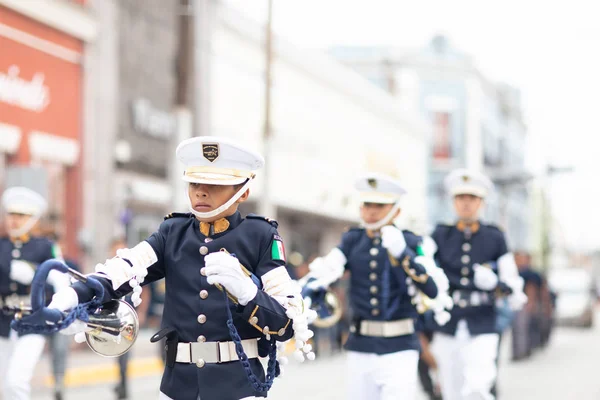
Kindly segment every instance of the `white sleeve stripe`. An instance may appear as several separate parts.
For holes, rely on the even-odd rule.
[[[422,248],[424,252],[424,255],[433,258],[438,249],[437,245],[433,239],[429,236],[423,236],[423,239]]]
[[[337,269],[341,268],[343,271],[343,268],[347,262],[347,259],[343,252],[337,247],[332,249],[328,255],[324,257],[325,261],[328,265]]]
[[[499,279],[507,284],[512,287],[520,278],[517,266],[514,259],[514,255],[510,252],[509,252],[498,258],[497,263]]]
[[[148,242],[143,241],[130,250],[138,257],[139,266],[145,268],[149,267],[158,261],[158,258],[152,247]]]

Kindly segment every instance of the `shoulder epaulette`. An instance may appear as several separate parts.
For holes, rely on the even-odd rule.
[[[254,214],[249,214],[245,217],[252,219],[262,220],[269,223],[270,224],[274,227],[276,228],[278,227],[278,223],[276,220],[266,217]]]
[[[418,246],[421,245],[422,241],[422,237],[409,230],[402,230],[402,232],[404,236],[408,247],[415,251]]]
[[[504,229],[497,225],[493,224],[484,224],[485,227],[491,228],[493,229],[501,232],[504,233]]]
[[[344,233],[349,232],[355,231],[359,231],[363,229],[359,226],[349,226],[345,228],[344,229]]]
[[[436,225],[434,229],[436,230],[439,229],[450,229],[456,226],[454,225],[456,224],[443,223],[439,223],[437,224]]]
[[[190,213],[183,213],[173,212],[175,213],[170,213],[165,216],[164,219],[165,220],[173,218],[189,218],[193,215]]]

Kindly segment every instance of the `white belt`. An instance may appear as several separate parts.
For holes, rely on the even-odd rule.
[[[387,321],[380,321],[364,320],[360,322],[360,335],[378,337],[394,337],[406,335],[414,333],[414,323],[412,319],[401,319],[403,320]]]
[[[240,360],[235,349],[235,343],[231,341],[229,342],[206,342],[178,343],[177,350],[176,362],[181,363],[195,363],[199,366],[203,366],[206,363],[220,363]],[[247,339],[241,341],[244,351],[248,358],[258,358],[258,339]]]
[[[29,295],[20,295],[12,294],[4,298],[0,297],[0,307],[27,307],[31,305],[31,299]]]

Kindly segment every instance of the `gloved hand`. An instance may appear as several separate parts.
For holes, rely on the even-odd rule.
[[[115,257],[110,259],[109,259],[103,264],[97,264],[95,268],[96,273],[101,273],[107,276],[112,281],[113,290],[117,290],[120,286],[134,278],[136,270],[125,260],[119,257]]]
[[[403,234],[401,230],[392,225],[388,225],[381,228],[382,246],[388,250],[393,257],[398,258],[404,251],[406,247],[406,242]]]
[[[238,259],[224,252],[214,252],[205,256],[205,266],[203,270],[209,284],[220,284],[238,299],[239,305],[246,305],[250,301],[255,298],[258,290],[257,286],[253,283],[252,279],[243,272],[240,266]]]
[[[344,267],[347,261],[346,257],[339,248],[334,248],[324,257],[318,257],[309,264],[309,274],[302,280],[307,281],[311,278],[316,278],[306,287],[315,290],[326,288],[341,277],[344,272]]]
[[[508,303],[510,307],[513,311],[518,311],[522,309],[528,301],[528,297],[521,291],[516,291],[518,292],[513,292],[508,298]]]
[[[32,281],[35,274],[35,270],[33,266],[29,263],[25,261],[21,260],[12,260],[10,268],[10,279],[24,285],[29,285]]]
[[[474,274],[474,283],[480,290],[488,291],[493,290],[497,286],[498,282],[498,276],[489,268],[483,266],[479,264],[473,264]]]
[[[74,289],[70,287],[67,287],[60,290],[53,295],[51,303],[47,307],[61,311],[67,311],[77,306],[79,302],[78,300],[78,296]],[[85,322],[76,319],[73,323],[66,328],[60,331],[61,334],[68,335],[75,335],[75,341],[79,343],[85,341],[85,337],[84,333],[93,330],[87,326]]]
[[[78,296],[75,290],[71,287],[67,287],[58,291],[52,296],[52,300],[48,306],[48,308],[56,309],[60,311],[67,311],[75,307],[79,304]]]
[[[451,314],[447,311],[444,309],[440,309],[442,310],[434,310],[434,318],[436,322],[439,326],[444,326],[451,318]]]

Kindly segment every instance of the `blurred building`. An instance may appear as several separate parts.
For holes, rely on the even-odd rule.
[[[444,192],[442,185],[443,178],[451,170],[458,167],[465,167],[483,171],[496,182],[496,194],[487,201],[485,219],[498,223],[507,230],[511,244],[515,247],[522,247],[527,241],[527,225],[521,222],[527,220],[528,204],[526,186],[522,184],[527,178],[524,157],[526,130],[523,120],[519,89],[506,85],[493,83],[477,69],[472,58],[450,45],[445,37],[436,36],[426,48],[413,51],[390,48],[341,47],[332,49],[331,55],[364,76],[381,89],[394,95],[399,101],[398,112],[418,112],[431,123],[428,153],[429,186],[427,195],[430,229],[436,221],[451,222],[453,217],[451,203]]]
[[[244,205],[242,212],[262,212],[269,206],[269,217],[278,219],[289,253],[297,251],[306,256],[325,251],[336,244],[344,228],[358,221],[358,207],[352,187],[355,176],[367,170],[385,172],[399,177],[410,191],[405,203],[402,223],[412,228],[422,226],[426,218],[427,167],[426,125],[415,112],[399,113],[397,99],[373,86],[361,76],[322,54],[300,50],[275,36],[273,43],[273,81],[271,111],[272,136],[267,147],[263,136],[265,105],[265,28],[215,0],[192,1],[193,8],[183,9],[179,0],[87,0],[84,6],[64,1],[40,1],[35,4],[55,3],[85,15],[92,15],[93,37],[82,49],[74,70],[61,65],[49,71],[61,71],[60,81],[63,88],[75,85],[78,92],[69,97],[70,107],[60,113],[61,124],[74,118],[78,129],[73,132],[51,127],[35,127],[46,132],[64,132],[78,152],[63,162],[66,175],[78,173],[77,184],[64,189],[65,196],[78,196],[77,205],[66,203],[68,215],[78,214],[79,225],[70,229],[87,251],[84,264],[88,270],[106,258],[110,240],[115,236],[126,234],[130,245],[140,241],[157,228],[166,212],[186,211],[180,167],[172,156],[179,140],[196,135],[221,135],[234,138],[264,153],[268,162],[252,189],[252,202]],[[190,13],[194,19],[194,38],[189,50],[194,61],[188,106],[193,112],[193,123],[189,130],[178,123],[177,86],[181,73],[177,67],[181,13]],[[0,112],[0,121],[20,129],[3,128],[2,133],[12,141],[2,141],[3,165],[26,156],[19,149],[23,128]],[[48,147],[44,150],[60,160],[70,155],[68,149]],[[8,71],[4,50],[0,55],[0,71]],[[67,94],[57,92],[44,80],[51,91],[50,101]],[[22,4],[16,0],[0,0],[1,4]],[[24,77],[32,81],[35,70]],[[29,62],[30,57],[25,55],[20,63]]]
[[[86,204],[86,232],[90,242],[89,264],[106,259],[111,238],[125,235],[130,246],[144,239],[158,227],[169,210],[172,196],[169,174],[177,126],[173,111],[177,77],[175,66],[177,52],[179,0],[116,1],[90,0],[90,7],[98,19],[98,37],[89,51],[90,74],[96,79],[87,87],[89,118],[90,123],[87,131],[85,160],[89,173],[86,186],[88,197]]]
[[[328,250],[337,243],[344,228],[358,221],[358,205],[354,197],[353,184],[356,175],[369,170],[390,173],[402,180],[410,192],[406,199],[403,225],[423,226],[427,211],[424,207],[427,179],[426,125],[417,113],[399,112],[397,101],[393,96],[378,89],[361,76],[323,54],[299,49],[276,35],[273,40],[271,127],[272,136],[267,147],[263,136],[265,97],[265,28],[231,9],[214,2],[210,47],[210,85],[208,94],[195,93],[200,97],[207,96],[210,100],[210,130],[212,134],[233,137],[266,153],[266,170],[261,172],[252,190],[254,202],[246,205],[244,209],[263,213],[265,178],[272,217],[278,219],[288,252],[298,251],[305,256]]]
[[[96,36],[96,22],[85,7],[85,0],[61,1],[40,1],[0,0],[0,189],[7,186],[24,185],[38,191],[49,200],[49,215],[54,229],[64,236],[65,254],[75,258],[79,255],[78,236],[83,223],[83,194],[82,187],[84,171],[82,156],[84,117],[85,55],[88,45]]]

